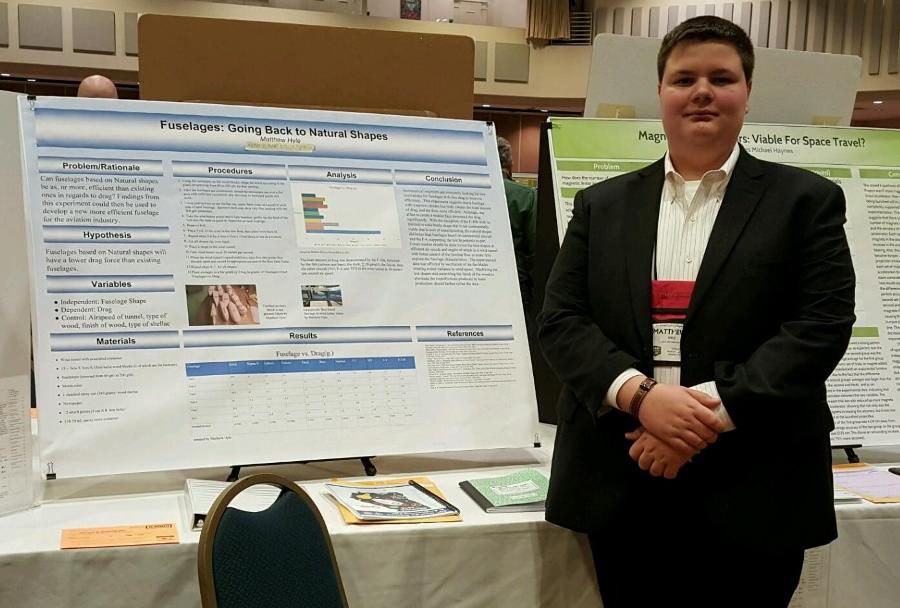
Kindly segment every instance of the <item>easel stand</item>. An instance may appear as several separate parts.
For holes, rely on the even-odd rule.
[[[233,482],[238,480],[242,467],[268,466],[286,464],[308,464],[312,462],[330,462],[342,460],[351,460],[354,458],[348,458],[344,459],[328,459],[305,461],[290,461],[274,463],[264,463],[240,465],[233,465],[229,474],[225,481],[229,482]],[[368,457],[358,457],[367,476],[376,476],[377,470],[372,461],[373,455]]]
[[[556,213],[556,203],[552,173],[552,161],[549,132],[553,123],[546,122],[541,125],[539,145],[539,173],[537,199],[537,229],[533,270],[534,284],[534,303],[544,302],[546,284],[560,245]],[[556,405],[562,386],[544,358],[536,339],[529,341],[533,375],[540,421],[546,423],[557,424]],[[532,318],[536,318],[539,310],[531,310]]]
[[[860,462],[859,456],[855,453],[855,448],[863,448],[862,444],[850,444],[852,445],[832,446],[832,450],[838,450],[842,449],[844,450],[848,460],[848,463],[852,464],[856,464]]]

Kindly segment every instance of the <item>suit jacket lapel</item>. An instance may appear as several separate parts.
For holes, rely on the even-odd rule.
[[[764,171],[760,162],[745,151],[742,147],[710,236],[697,277],[685,324],[689,324],[693,315],[712,286],[723,265],[756,207],[765,189]]]
[[[664,161],[660,160],[639,171],[640,179],[635,180],[629,190],[626,208],[626,227],[629,232],[625,239],[626,267],[636,327],[645,350],[649,348],[652,339],[651,328],[650,292],[652,276],[652,261],[656,242],[660,201],[664,179]]]

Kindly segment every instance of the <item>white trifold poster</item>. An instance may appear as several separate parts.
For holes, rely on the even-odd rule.
[[[493,126],[478,122],[264,108],[104,100],[38,99],[21,103],[33,289],[39,432],[43,473],[64,477],[222,465],[530,445],[538,424],[529,355]]]
[[[32,453],[32,439],[30,409],[28,266],[24,216],[22,212],[21,160],[17,143],[19,139],[19,126],[17,116],[18,95],[0,91],[0,141],[5,142],[0,147],[0,215],[0,255],[5,265],[0,275],[0,324],[0,515],[33,506],[35,498]]]

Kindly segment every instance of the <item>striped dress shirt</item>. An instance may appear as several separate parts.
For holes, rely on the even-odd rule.
[[[726,189],[739,155],[739,147],[736,143],[734,149],[720,169],[707,171],[700,180],[687,181],[675,170],[668,152],[665,157],[665,180],[662,192],[653,267],[655,275],[647,279],[695,281]],[[681,366],[654,366],[653,373],[656,380],[662,383],[680,385]],[[616,395],[626,381],[633,377],[644,375],[634,369],[629,369],[618,376],[611,385],[606,396],[606,404],[616,407]],[[691,387],[718,398],[719,393],[713,380]],[[723,404],[714,411],[725,424],[726,431],[734,429],[734,425]]]

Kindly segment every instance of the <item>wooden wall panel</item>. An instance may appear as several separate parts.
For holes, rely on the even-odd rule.
[[[141,98],[174,101],[203,101],[389,112],[469,119],[472,115],[474,99],[474,41],[470,37],[410,32],[340,28],[282,23],[151,15],[143,15],[139,21]]]

